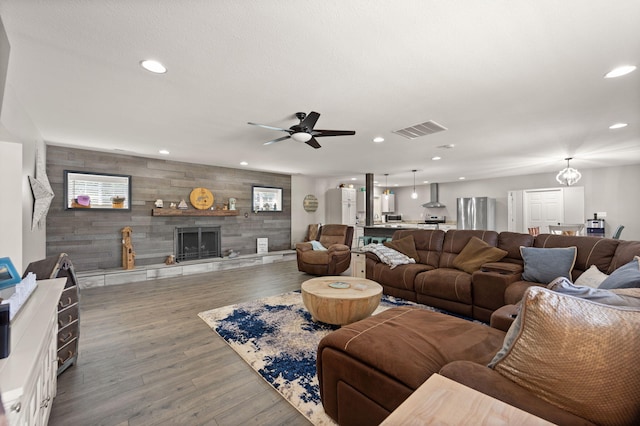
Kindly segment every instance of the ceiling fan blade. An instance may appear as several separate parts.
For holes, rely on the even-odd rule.
[[[267,125],[250,122],[246,123],[252,125],[268,129],[275,130],[279,131],[290,132],[290,129],[287,129],[270,126]]]
[[[277,142],[282,141],[286,139],[288,139],[292,136],[287,135],[289,136],[284,136],[280,138],[275,139],[264,143],[264,145],[269,145]]]
[[[304,128],[305,127],[309,129],[310,130],[312,130],[318,120],[320,116],[320,114],[316,112],[313,111],[308,114],[300,124],[300,126]]]
[[[317,129],[312,132],[315,137],[336,136],[355,135],[356,131],[340,130],[321,130]]]
[[[305,143],[316,149],[321,148],[321,146],[316,139],[312,137],[312,138],[308,141]]]

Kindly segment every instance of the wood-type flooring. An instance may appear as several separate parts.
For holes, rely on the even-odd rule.
[[[300,289],[301,283],[312,277],[298,271],[295,261],[285,261],[261,266],[87,289],[80,293],[81,327],[78,362],[58,376],[58,392],[53,404],[49,425],[128,425],[306,425],[311,424],[255,372],[216,334],[196,315],[202,311]]]

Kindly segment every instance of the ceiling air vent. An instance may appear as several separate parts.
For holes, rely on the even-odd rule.
[[[423,136],[428,135],[442,131],[447,130],[447,128],[431,120],[426,122],[405,128],[393,131],[393,133],[397,134],[404,137],[408,139],[414,139]]]

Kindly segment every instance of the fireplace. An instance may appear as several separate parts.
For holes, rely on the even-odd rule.
[[[220,226],[213,226],[209,227],[179,227],[175,228],[174,238],[175,244],[176,260],[180,261],[200,259],[216,257],[221,257],[221,235]]]

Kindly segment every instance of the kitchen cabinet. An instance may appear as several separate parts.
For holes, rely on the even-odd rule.
[[[331,224],[342,224],[354,226],[356,222],[357,209],[356,202],[356,190],[353,188],[332,188],[327,191],[326,198],[326,223]]]
[[[384,194],[382,195],[381,196],[381,204],[382,212],[383,214],[387,213],[391,213],[395,212],[395,194]]]
[[[66,282],[66,277],[57,279],[37,281],[38,286],[11,323],[11,351],[9,357],[0,361],[0,382],[2,386],[2,399],[8,423],[13,426],[38,426],[47,424],[53,400],[56,394],[57,382],[57,345],[58,317],[57,306]]]

